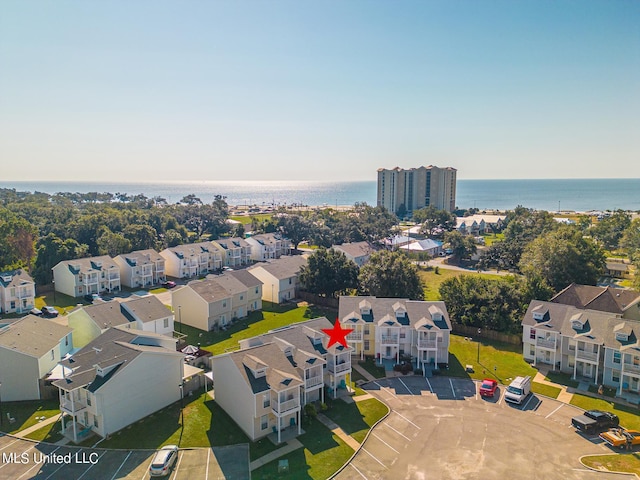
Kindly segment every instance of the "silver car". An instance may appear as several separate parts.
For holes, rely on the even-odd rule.
[[[156,452],[149,469],[150,476],[166,476],[177,460],[178,454],[178,447],[175,445],[166,445]]]

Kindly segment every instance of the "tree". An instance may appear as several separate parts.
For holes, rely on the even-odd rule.
[[[134,224],[130,224],[123,230],[123,234],[126,239],[130,241],[132,250],[142,250],[155,248],[157,240],[157,233],[155,229],[148,225]]]
[[[343,253],[332,249],[320,248],[310,255],[307,264],[301,268],[300,281],[306,290],[312,293],[332,297],[345,293],[349,290],[358,288],[358,275],[359,271],[357,265],[346,257]]]
[[[36,283],[42,285],[51,283],[52,279],[52,274],[51,269],[61,261],[70,260],[87,256],[87,250],[86,245],[81,246],[76,240],[72,239],[63,240],[54,234],[50,233],[38,241],[37,254],[34,266],[33,276]]]
[[[112,257],[125,253],[131,252],[131,242],[121,234],[112,232],[107,228],[105,227],[97,241],[98,251],[99,255],[108,255]]]
[[[574,282],[580,284],[595,285],[604,268],[605,258],[602,249],[595,244],[593,240],[584,237],[578,228],[574,226],[563,226],[557,230],[543,235],[530,243],[523,252],[519,268],[528,279],[538,275],[545,280],[547,284],[557,292]]]
[[[415,266],[411,264],[404,254],[398,251],[381,250],[372,254],[366,264],[360,269],[359,280],[359,295],[371,295],[380,297],[407,298],[420,301],[424,295],[422,283]]]
[[[617,210],[613,214],[604,217],[597,222],[590,230],[591,235],[600,242],[609,250],[613,250],[617,249],[625,231],[631,225],[631,218],[627,213],[621,210]]]
[[[625,249],[628,255],[633,259],[640,256],[640,218],[635,218],[625,230],[621,238],[620,242],[620,246]]]
[[[453,255],[459,260],[469,259],[477,251],[477,247],[473,238],[469,235],[465,235],[457,231],[453,231],[445,234],[444,240],[449,246],[453,252]]]
[[[421,232],[429,236],[434,236],[438,230],[446,231],[450,231],[454,229],[456,225],[456,216],[453,214],[445,210],[439,210],[433,206],[428,206],[414,212],[413,214],[413,218],[415,222],[422,224]]]
[[[34,244],[37,237],[37,229],[27,220],[4,208],[0,208],[0,270],[8,270],[23,267],[29,267],[35,254]]]
[[[278,221],[278,226],[283,235],[291,241],[294,247],[297,251],[299,243],[309,239],[311,228],[310,222],[306,218],[299,215],[289,214],[281,214]]]

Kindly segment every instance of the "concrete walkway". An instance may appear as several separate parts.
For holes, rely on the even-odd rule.
[[[352,437],[345,432],[335,423],[323,414],[318,414],[317,419],[326,426],[336,435],[341,439],[355,451],[356,451],[360,448],[360,444]]]
[[[14,434],[14,436],[21,438],[25,437],[31,433],[39,429],[44,427],[44,426],[52,424],[56,422],[60,419],[61,414],[54,415],[56,416],[48,418]]]
[[[545,376],[547,372],[541,369],[536,374],[533,380],[535,382],[550,386],[558,388],[561,390],[557,398],[558,401],[569,404],[574,394],[567,390],[568,387],[554,383],[550,381],[546,380]]]
[[[357,363],[352,362],[351,367],[364,377],[368,381],[374,381],[377,379],[365,369]]]
[[[257,459],[250,463],[250,470],[252,471],[263,466],[268,463],[296,450],[303,447],[300,441],[296,439],[291,439],[293,440],[288,441],[286,445]]]

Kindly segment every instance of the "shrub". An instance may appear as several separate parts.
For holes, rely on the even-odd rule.
[[[420,376],[424,375],[424,371],[422,369],[418,368],[416,369],[415,369],[413,373],[415,374],[413,375],[420,375]]]
[[[321,411],[325,411],[329,408],[328,407],[326,403],[321,403],[320,405],[320,409]]]
[[[305,415],[311,419],[312,418],[316,418],[317,416],[317,412],[314,404],[310,403],[304,406],[304,411]]]

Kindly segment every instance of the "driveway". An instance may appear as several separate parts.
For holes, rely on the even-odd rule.
[[[590,438],[578,434],[570,425],[570,419],[581,410],[566,404],[533,395],[520,407],[504,402],[504,386],[499,391],[494,399],[482,399],[478,393],[478,383],[471,380],[443,377],[428,379],[412,376],[383,379],[366,384],[363,388],[390,406],[392,412],[373,429],[354,459],[335,478],[343,480],[364,479],[426,480],[498,479],[502,478],[582,480],[597,479],[630,479],[628,475],[594,472],[581,465],[579,458],[584,455],[613,453],[597,436]]]

